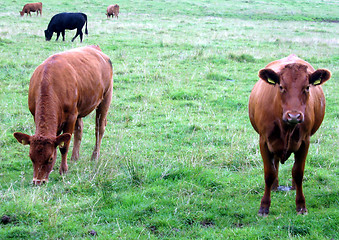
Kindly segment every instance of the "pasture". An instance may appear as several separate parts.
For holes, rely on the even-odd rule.
[[[19,13],[26,2],[21,0],[5,0],[0,3],[0,215],[0,239],[339,239],[339,213],[338,209],[339,83],[339,2],[334,0],[287,1],[267,0],[201,0],[109,1],[49,0],[43,1],[42,16],[20,17]],[[59,176],[60,151],[48,184],[38,187],[32,186],[32,164],[29,158],[29,147],[19,144],[13,136],[16,130],[33,135],[36,127],[27,105],[27,99],[29,80],[36,67],[52,54],[78,47],[97,44],[110,57],[113,64],[114,91],[99,161],[95,162],[90,160],[95,141],[94,135],[95,127],[93,113],[84,119],[84,133],[78,162],[72,162],[68,153],[69,173]],[[309,215],[297,215],[295,209],[295,191],[272,193],[272,203],[269,216],[264,218],[257,215],[264,189],[263,165],[259,150],[258,136],[249,122],[247,105],[250,92],[258,77],[258,71],[271,61],[285,57],[292,53],[311,63],[315,69],[326,68],[332,72],[332,78],[323,85],[327,105],[325,117],[321,127],[312,138],[306,164],[303,187]],[[76,31],[66,31],[65,42],[55,40],[55,33],[49,43],[45,41],[44,32],[52,16],[61,12],[85,12],[88,17],[88,33],[81,44],[79,38],[70,42]],[[280,167],[279,178],[281,185],[291,185],[291,171],[294,161],[293,155]],[[119,19],[106,19],[106,6],[115,3],[120,5]]]

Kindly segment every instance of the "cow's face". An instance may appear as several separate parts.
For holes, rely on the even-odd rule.
[[[268,83],[276,86],[276,88],[279,88],[278,94],[281,101],[282,116],[282,120],[287,123],[291,125],[295,125],[304,121],[305,110],[309,100],[310,88],[321,84],[330,79],[331,74],[328,70],[324,69],[320,69],[316,71],[311,74],[307,72],[307,66],[302,64],[296,63],[286,65],[278,74],[271,69],[263,69],[259,71],[259,77]]]
[[[57,137],[51,138],[40,136],[35,136],[37,135],[30,136],[26,134],[15,132],[14,136],[19,142],[25,145],[29,144],[30,148],[29,155],[32,161],[34,170],[33,175],[33,184],[38,185],[48,182],[48,177],[52,170],[55,163],[57,154],[56,155],[56,150],[58,145],[64,145],[66,141],[70,141],[70,134],[64,134]]]
[[[48,31],[50,30],[46,30],[44,31],[45,35],[45,39],[46,41],[50,41],[52,37],[53,33],[53,32]]]
[[[42,183],[48,182],[49,175],[52,170],[56,160],[56,146],[55,141],[45,138],[32,136],[30,147],[29,155],[32,161],[34,170],[33,175],[33,183],[38,185]]]
[[[24,13],[24,11],[20,11],[19,10],[20,16],[24,16],[25,11]]]

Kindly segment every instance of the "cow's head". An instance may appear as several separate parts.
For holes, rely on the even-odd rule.
[[[25,11],[24,13],[24,11],[20,11],[19,10],[20,16],[24,16]]]
[[[275,85],[279,88],[278,94],[280,95],[282,110],[282,120],[291,125],[293,125],[304,122],[304,117],[306,106],[307,106],[311,88],[322,84],[330,79],[331,75],[330,71],[323,69],[319,69],[312,73],[307,72],[307,66],[302,64],[297,63],[293,63],[287,65],[278,73],[268,68],[263,69],[259,71],[259,77],[263,80],[270,84]]]
[[[48,182],[48,177],[52,170],[56,160],[56,152],[57,146],[62,146],[70,140],[71,136],[69,133],[65,133],[57,137],[49,138],[35,135],[31,136],[23,133],[15,132],[14,136],[21,144],[25,145],[29,144],[30,148],[29,155],[32,161],[34,170],[33,175],[33,184],[38,185]]]
[[[48,29],[44,31],[45,35],[45,39],[46,41],[50,41],[53,35],[53,32],[48,30]]]

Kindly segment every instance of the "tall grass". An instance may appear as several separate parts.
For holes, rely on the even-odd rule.
[[[25,1],[7,1],[0,3],[0,136],[0,217],[5,217],[0,223],[0,239],[193,239],[338,239],[338,117],[338,91],[339,63],[338,18],[339,4],[335,1],[190,1],[119,1],[120,9],[119,20],[106,19],[105,10],[110,1],[51,1],[43,1],[43,17],[18,17]],[[69,162],[69,173],[59,176],[60,153],[48,184],[40,187],[32,187],[32,165],[29,159],[27,146],[19,145],[12,135],[16,130],[34,135],[35,126],[27,105],[28,83],[34,69],[49,56],[58,52],[95,43],[112,59],[114,70],[114,93],[98,163],[89,160],[94,144],[95,118],[93,113],[84,119],[84,132],[79,162]],[[270,216],[266,218],[256,217],[264,189],[263,168],[258,146],[258,137],[249,122],[247,111],[248,96],[257,79],[257,72],[271,61],[287,56],[292,53],[308,61],[316,68],[326,68],[332,71],[332,78],[323,87],[327,102],[326,115],[322,126],[313,137],[305,169],[304,189],[309,215],[297,216],[295,210],[295,192],[273,192]],[[85,35],[83,43],[70,41],[76,32],[68,30],[65,42],[45,41],[43,32],[52,16],[62,11],[81,11],[87,13],[89,36]],[[291,185],[292,156],[280,169],[280,184]]]

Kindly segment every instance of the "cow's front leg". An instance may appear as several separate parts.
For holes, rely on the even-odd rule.
[[[274,155],[274,161],[276,173],[276,177],[272,185],[272,188],[271,189],[275,191],[277,191],[279,186],[278,173],[279,175],[279,168],[280,158],[276,155]]]
[[[71,160],[75,160],[75,161],[79,159],[79,151],[81,143],[83,131],[83,122],[81,118],[78,118],[75,125],[74,132],[74,143]]]
[[[65,30],[63,30],[62,33],[63,41],[65,41]]]
[[[69,142],[65,142],[63,146],[59,146],[59,148],[61,155],[61,163],[59,171],[60,174],[63,174],[67,172],[68,171],[67,156],[68,151],[69,147],[70,141]]]
[[[71,139],[70,137],[69,140],[70,141],[64,142],[65,143],[61,146],[59,146],[60,151],[61,155],[61,163],[60,168],[59,170],[60,174],[66,173],[68,171],[67,158],[67,154],[68,152]],[[72,133],[73,133],[76,120],[76,117],[71,117],[68,122],[65,123],[63,130],[64,133],[68,133],[72,135]]]
[[[271,189],[274,182],[276,181],[277,177],[277,172],[274,160],[274,155],[270,152],[266,143],[264,139],[260,138],[260,149],[261,155],[263,159],[264,167],[265,189],[264,194],[262,198],[260,208],[258,214],[260,216],[266,216],[269,214],[269,210],[271,203]]]
[[[60,34],[60,32],[57,32],[56,42],[57,41],[58,41]]]
[[[296,210],[298,214],[307,214],[307,210],[306,206],[305,199],[303,192],[302,185],[305,164],[309,146],[309,140],[304,141],[299,149],[295,154],[295,161],[294,165],[292,169],[292,173],[293,181],[295,185],[296,193]]]

